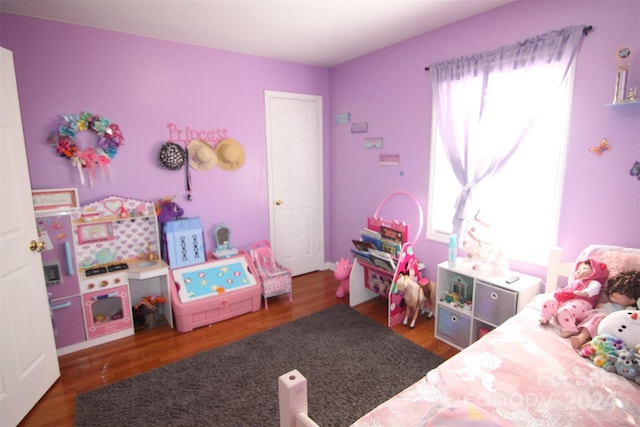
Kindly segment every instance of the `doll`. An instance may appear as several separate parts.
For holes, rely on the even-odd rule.
[[[554,292],[552,296],[543,301],[539,324],[548,324],[553,316],[561,327],[561,336],[568,337],[579,333],[577,324],[585,319],[589,311],[593,309],[599,298],[602,287],[608,277],[607,266],[593,259],[587,259],[577,263],[573,273],[567,286]]]
[[[571,343],[574,349],[579,349],[595,336],[598,334],[598,326],[600,320],[612,312],[629,308],[635,308],[636,301],[640,296],[640,271],[628,271],[619,273],[608,280],[606,292],[608,298],[608,302],[599,303],[596,308],[589,313],[587,318],[578,325],[579,333],[571,338]]]

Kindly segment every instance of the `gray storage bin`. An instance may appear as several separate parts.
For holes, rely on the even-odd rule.
[[[471,327],[471,318],[463,313],[443,307],[442,305],[438,305],[437,320],[437,336],[441,339],[445,340],[461,348],[466,347],[469,343]]]
[[[476,285],[474,301],[474,313],[475,317],[491,324],[495,326],[499,325],[515,314],[514,310],[517,300],[517,293],[485,283],[477,280]]]

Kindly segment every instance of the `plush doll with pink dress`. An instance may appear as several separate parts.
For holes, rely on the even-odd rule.
[[[560,326],[562,337],[568,337],[579,333],[577,325],[587,317],[596,304],[608,277],[607,265],[591,258],[577,263],[573,273],[567,286],[554,292],[552,296],[543,301],[540,319],[540,324],[547,324],[553,317]]]
[[[595,309],[588,313],[587,318],[578,325],[579,333],[571,338],[572,345],[575,349],[579,349],[598,334],[598,326],[601,320],[608,315],[616,311],[623,310],[634,310],[640,307],[636,307],[636,301],[640,301],[640,271],[624,271],[609,278],[606,289],[603,293],[608,298],[604,298],[607,302],[602,301],[597,304]]]

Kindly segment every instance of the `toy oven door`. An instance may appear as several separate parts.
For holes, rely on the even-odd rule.
[[[87,335],[89,339],[95,338],[124,330],[132,327],[132,318],[128,288],[126,285],[99,291],[82,294]]]

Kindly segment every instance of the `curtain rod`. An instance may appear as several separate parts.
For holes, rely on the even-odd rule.
[[[583,28],[583,33],[586,37],[593,29],[593,27],[592,25],[588,25]],[[430,69],[429,67],[425,67],[425,71],[429,71]]]

